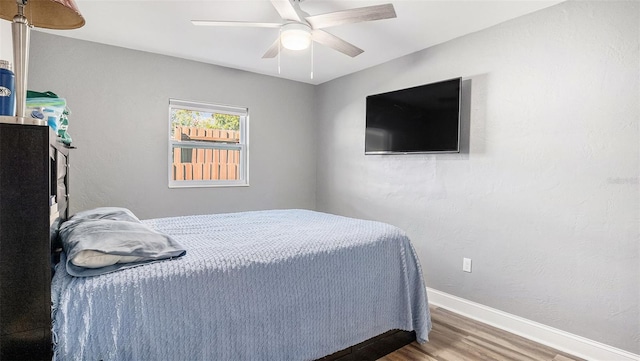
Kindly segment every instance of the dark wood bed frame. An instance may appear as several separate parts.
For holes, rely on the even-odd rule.
[[[57,262],[60,249],[57,234],[58,225],[69,217],[69,150],[73,147],[67,147],[57,141],[57,136],[47,125],[36,125],[12,124],[10,117],[0,117],[0,360],[51,360],[52,355],[51,338],[51,288],[52,266]],[[415,340],[415,332],[393,330],[320,359],[324,361],[360,361],[375,360]]]
[[[69,149],[57,141],[57,136],[46,124],[22,124],[18,121],[25,118],[4,117],[0,118],[0,360],[51,360],[51,239],[56,239],[57,224],[67,218],[68,162]]]
[[[416,336],[414,331],[391,330],[368,340],[317,360],[318,361],[374,361],[416,340]]]

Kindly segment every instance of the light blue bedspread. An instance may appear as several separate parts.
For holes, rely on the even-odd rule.
[[[52,284],[54,355],[55,360],[189,360],[310,360],[322,357],[392,329],[415,330],[419,341],[426,341],[431,324],[425,288],[419,263],[411,243],[402,231],[391,225],[303,210],[276,210],[223,214],[164,218],[142,221],[152,228],[172,236],[188,251],[184,257],[127,269],[95,277],[78,278],[67,275],[63,261],[58,264]]]

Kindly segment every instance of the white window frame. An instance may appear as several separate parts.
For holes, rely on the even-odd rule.
[[[249,159],[248,155],[249,147],[249,113],[248,108],[197,102],[173,99],[169,99],[168,120],[168,184],[169,188],[212,187],[226,187],[249,186]],[[239,179],[235,180],[173,180],[173,149],[178,146],[182,148],[228,149],[240,150]],[[177,141],[171,138],[172,130],[171,115],[172,109],[182,109],[210,113],[222,113],[240,116],[240,141],[236,144],[230,144],[199,141]]]

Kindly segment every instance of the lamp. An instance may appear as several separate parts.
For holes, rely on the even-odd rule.
[[[290,23],[282,26],[281,37],[281,42],[283,47],[290,50],[302,50],[308,48],[311,42],[311,30],[309,26],[305,24],[299,23]]]
[[[80,13],[74,0],[0,0],[0,18],[12,21],[12,31],[15,77],[16,111],[16,116],[24,119],[26,110],[26,97],[29,54],[30,30],[32,26],[51,29],[73,29],[81,27],[85,24],[85,20]]]

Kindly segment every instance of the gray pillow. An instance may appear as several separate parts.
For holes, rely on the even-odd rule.
[[[162,233],[158,232],[143,224],[131,213],[103,209],[96,212],[80,212],[61,225],[59,232],[60,237],[66,256],[66,269],[69,274],[78,277],[95,276],[162,260],[180,257],[186,254],[186,250],[171,237]],[[103,217],[110,217],[118,219],[108,219]]]
[[[73,219],[106,219],[126,221],[141,223],[140,221],[129,209],[120,207],[100,207],[92,209],[78,212],[71,217]]]

